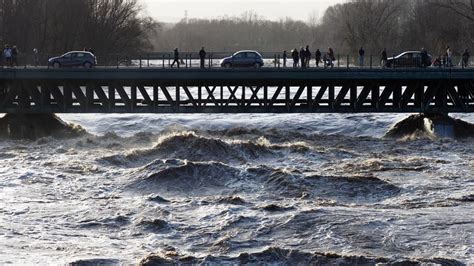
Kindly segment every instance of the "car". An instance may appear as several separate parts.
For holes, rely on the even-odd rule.
[[[263,58],[259,52],[255,51],[249,50],[245,50],[243,51],[239,51],[233,54],[232,56],[222,59],[220,63],[221,67],[227,68],[242,67],[249,67],[260,68],[264,66]]]
[[[426,67],[431,66],[432,62],[432,56],[428,54],[428,58],[426,60],[425,64],[422,63],[422,55],[420,51],[406,51],[397,56],[388,58],[387,61],[387,67],[395,67],[393,68],[400,67]]]
[[[84,51],[70,51],[61,56],[50,58],[47,63],[54,68],[67,67],[80,67],[91,68],[97,65],[97,60],[94,54],[90,52]]]

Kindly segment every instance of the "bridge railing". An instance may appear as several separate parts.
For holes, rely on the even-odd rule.
[[[97,67],[112,68],[166,68],[178,67],[176,63],[173,66],[174,57],[173,53],[148,53],[144,54],[127,55],[119,54],[97,54]],[[331,61],[324,53],[318,63],[313,53],[312,57],[306,67],[311,68],[400,68],[416,67],[412,63],[401,60],[397,60],[395,63],[389,62],[384,64],[379,55],[365,55],[362,61],[358,55],[344,54],[336,54]],[[48,64],[48,59],[58,55],[48,55],[20,54],[17,59],[7,62],[4,58],[0,57],[0,68],[7,68],[11,67],[22,68],[33,68],[35,67],[48,68],[53,66]],[[262,54],[264,61],[264,68],[280,68],[284,69],[303,68],[300,58],[294,66],[294,61],[289,53],[285,63],[282,53],[266,52]],[[467,66],[464,65],[462,56],[454,56],[450,62],[441,58],[438,65],[433,65],[429,67],[450,68],[474,68],[474,57],[470,58]],[[179,68],[200,68],[200,61],[199,54],[194,52],[180,52]],[[224,58],[232,55],[231,53],[223,52],[208,52],[204,61],[204,68],[221,68],[220,62]],[[416,63],[421,66],[421,62]]]

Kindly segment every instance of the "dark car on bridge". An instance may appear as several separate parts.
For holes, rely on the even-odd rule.
[[[408,52],[404,52],[397,56],[388,58],[387,61],[387,67],[391,67],[395,68],[400,67],[416,67],[431,66],[432,62],[432,56],[428,54],[428,57],[425,63],[426,64],[423,64],[422,59],[422,55],[420,51],[406,51]]]
[[[230,68],[249,67],[260,68],[264,66],[263,58],[259,52],[250,50],[246,50],[244,51],[239,51],[232,55],[232,56],[222,59],[220,63],[221,67]]]
[[[50,58],[47,63],[54,68],[67,67],[80,67],[91,68],[97,65],[97,61],[96,57],[92,53],[85,51],[71,51],[61,56]]]

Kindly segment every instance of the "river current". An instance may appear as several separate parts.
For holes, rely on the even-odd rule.
[[[65,264],[74,262],[111,264],[149,262],[214,263],[259,263],[275,265],[342,262],[361,265],[388,262],[414,261],[456,265],[474,264],[474,139],[430,139],[414,136],[394,140],[383,138],[390,126],[407,116],[396,114],[372,115],[247,115],[61,115],[62,120],[83,126],[89,134],[81,137],[66,139],[44,138],[37,140],[0,140],[0,264]],[[473,115],[457,115],[466,122],[474,123]]]

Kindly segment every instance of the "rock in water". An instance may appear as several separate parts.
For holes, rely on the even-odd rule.
[[[415,114],[417,115],[412,115],[394,125],[385,135],[385,137],[390,138],[424,137],[433,138],[443,137],[460,138],[469,138],[474,137],[474,125],[459,119],[455,119],[445,114]]]
[[[33,140],[50,136],[58,138],[76,137],[86,133],[86,132],[82,127],[66,123],[54,114],[6,114],[4,117],[0,118],[0,138],[25,139],[31,139]]]

